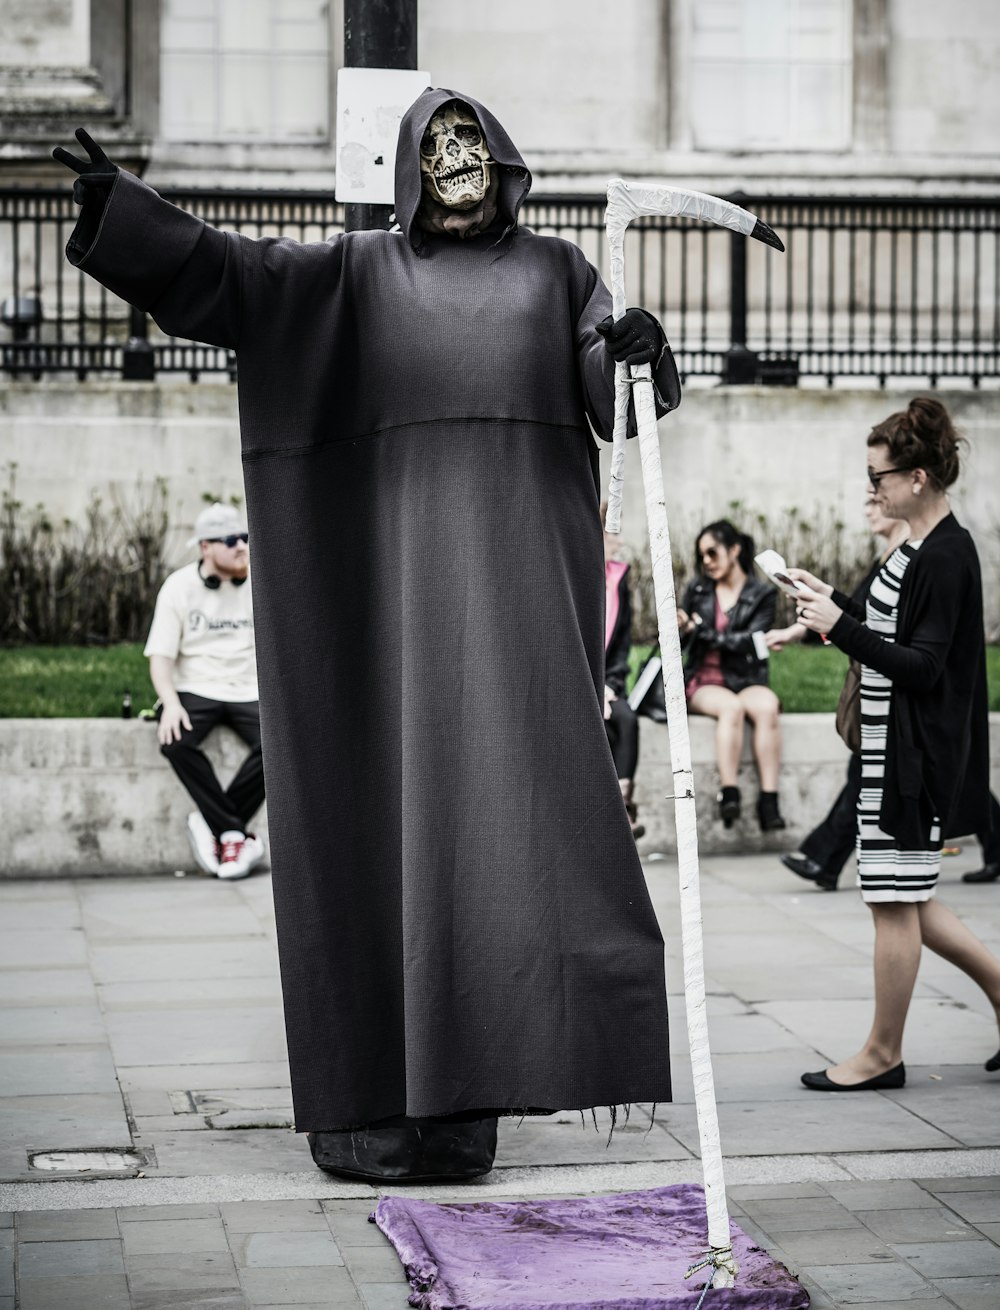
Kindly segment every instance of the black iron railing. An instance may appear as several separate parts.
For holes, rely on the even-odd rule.
[[[630,227],[626,240],[628,299],[662,318],[683,376],[793,384],[800,378],[878,380],[917,379],[933,386],[948,379],[1000,379],[1000,199],[955,200],[734,196],[772,225],[787,244],[784,256],[750,240],[690,220],[643,218]],[[235,376],[235,359],[226,351],[165,337],[145,318],[66,263],[62,252],[77,215],[68,190],[0,189],[0,369],[9,376],[116,374],[136,379],[162,374]],[[343,209],[326,194],[199,191],[168,196],[213,224],[253,236],[280,235],[315,242],[343,230]],[[523,219],[536,230],[573,240],[604,273],[607,260],[601,199],[563,196],[529,201]]]

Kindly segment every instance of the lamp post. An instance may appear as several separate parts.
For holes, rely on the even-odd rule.
[[[399,69],[417,69],[417,26],[418,0],[344,0],[344,67]],[[393,206],[349,202],[345,207],[345,227],[347,231],[388,227]]]

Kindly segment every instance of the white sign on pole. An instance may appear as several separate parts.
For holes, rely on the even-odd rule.
[[[342,68],[338,71],[337,105],[336,200],[347,203],[393,204],[395,156],[400,121],[406,110],[430,84],[429,73],[421,70]]]

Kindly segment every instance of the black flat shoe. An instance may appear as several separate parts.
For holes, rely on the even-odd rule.
[[[963,883],[982,884],[994,882],[1000,877],[1000,863],[986,863],[983,868],[963,874],[962,879]]]
[[[855,1084],[840,1084],[831,1080],[824,1071],[805,1073],[801,1076],[801,1083],[810,1090],[828,1092],[854,1092],[889,1089],[898,1089],[905,1086],[905,1066],[901,1061],[898,1065],[882,1074]]]
[[[838,884],[838,875],[829,873],[821,865],[804,855],[785,854],[780,857],[783,865],[798,876],[814,883],[825,891],[836,891]]]
[[[741,815],[741,799],[739,787],[733,786],[723,786],[718,794],[717,798],[719,818],[723,821],[725,827],[730,828]]]
[[[985,1062],[984,1067],[986,1071],[992,1072],[1000,1070],[1000,1051]]]

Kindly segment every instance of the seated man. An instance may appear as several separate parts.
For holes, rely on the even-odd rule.
[[[216,502],[198,516],[195,535],[187,544],[199,546],[200,558],[169,575],[161,588],[144,654],[149,658],[151,679],[159,698],[158,735],[161,749],[198,807],[188,817],[187,828],[195,858],[203,870],[224,879],[244,878],[263,857],[263,843],[249,829],[249,822],[264,800],[252,600],[249,572],[248,534],[236,509]],[[227,723],[252,749],[227,789],[223,791],[210,762],[198,746],[214,726]]]

